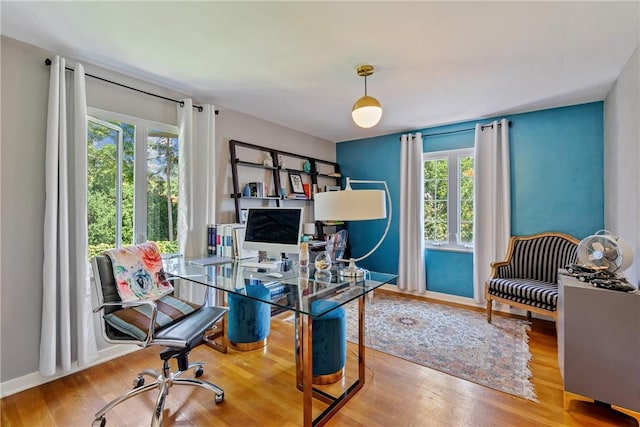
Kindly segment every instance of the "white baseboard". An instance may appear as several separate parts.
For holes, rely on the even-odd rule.
[[[97,359],[93,362],[86,366],[78,367],[77,362],[74,362],[70,371],[63,373],[59,372],[51,376],[43,376],[38,372],[31,373],[17,378],[0,383],[0,399],[25,390],[60,378],[102,363],[140,349],[140,347],[135,345],[115,345],[99,351]]]

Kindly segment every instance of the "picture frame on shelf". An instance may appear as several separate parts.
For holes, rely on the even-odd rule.
[[[303,184],[302,177],[300,174],[296,173],[289,173],[289,179],[291,187],[291,192],[297,194],[304,194],[304,188]]]

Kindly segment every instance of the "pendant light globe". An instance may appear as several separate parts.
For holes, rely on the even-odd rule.
[[[371,65],[361,65],[356,68],[356,71],[359,76],[364,77],[365,88],[365,92],[364,96],[357,100],[354,104],[352,110],[352,118],[356,125],[362,128],[370,128],[376,125],[380,120],[382,116],[382,107],[379,101],[373,97],[367,95],[367,76],[374,74],[374,67]]]
[[[363,96],[355,102],[352,111],[352,119],[360,128],[370,128],[376,125],[380,120],[382,116],[382,108],[380,103],[376,98],[369,96]]]

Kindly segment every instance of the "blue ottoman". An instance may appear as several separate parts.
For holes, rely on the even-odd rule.
[[[230,346],[236,350],[247,351],[264,347],[267,343],[267,338],[270,332],[271,308],[269,304],[248,298],[232,293],[228,293],[227,302],[229,309],[227,316],[228,327],[227,328],[227,335]],[[258,284],[252,284],[245,287],[247,295],[263,299],[268,299],[271,295],[269,290],[263,286]]]
[[[346,361],[346,316],[344,307],[339,307],[321,316],[316,317],[315,313],[323,312],[330,308],[338,306],[336,302],[324,300],[319,300],[312,303],[311,307],[312,319],[312,347],[313,351],[312,355],[313,363],[312,373],[313,377],[313,384],[321,385],[333,383],[339,381],[344,375],[344,369]]]

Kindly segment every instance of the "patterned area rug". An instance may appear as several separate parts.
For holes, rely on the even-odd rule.
[[[376,293],[372,300],[367,301],[365,319],[365,338],[366,346],[481,385],[537,402],[533,386],[529,380],[531,373],[528,365],[531,357],[528,345],[529,322],[493,315],[492,324],[487,323],[485,313],[383,293]],[[347,304],[348,340],[357,343],[357,304]]]

